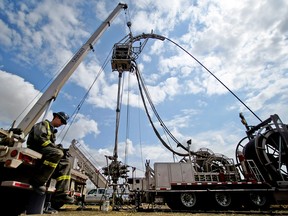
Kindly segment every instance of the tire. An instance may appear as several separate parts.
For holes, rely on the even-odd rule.
[[[228,192],[216,192],[214,195],[215,203],[216,201],[216,206],[221,209],[229,209],[232,205],[232,198],[230,193]]]
[[[183,192],[185,193],[180,193],[180,203],[184,210],[185,209],[195,209],[193,208],[197,205],[198,201],[197,198],[196,193],[191,193]]]
[[[248,201],[246,205],[245,204],[246,208],[251,209],[261,209],[263,210],[269,208],[270,204],[270,200],[268,196],[268,194],[262,193],[252,192],[248,194]]]

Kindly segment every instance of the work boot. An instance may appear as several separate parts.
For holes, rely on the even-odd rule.
[[[51,207],[48,208],[43,211],[44,214],[58,214],[58,211],[54,209]]]
[[[46,214],[58,214],[58,211],[51,207],[51,203],[49,202],[45,208],[44,207],[43,213]]]

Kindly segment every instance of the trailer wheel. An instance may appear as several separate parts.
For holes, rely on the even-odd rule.
[[[187,193],[185,192],[180,194],[180,202],[182,206],[186,209],[190,209],[196,206],[197,200],[196,194],[194,193]]]
[[[232,201],[231,194],[227,192],[216,192],[214,195],[215,200],[218,207],[227,209],[228,208],[231,206]]]
[[[268,195],[266,195],[262,193],[258,193],[252,192],[250,193],[249,194],[249,205],[248,203],[249,208],[256,209],[264,209],[268,207],[269,207],[269,200],[267,196]]]

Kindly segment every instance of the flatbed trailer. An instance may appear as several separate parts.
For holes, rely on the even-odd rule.
[[[179,162],[167,162],[155,163],[153,168],[150,167],[150,162],[146,161],[146,170],[144,178],[133,178],[127,179],[131,189],[131,198],[139,207],[141,203],[159,203],[166,204],[173,210],[196,210],[219,209],[225,210],[242,209],[246,210],[259,209],[266,209],[273,205],[277,205],[288,204],[288,177],[287,173],[288,153],[288,134],[287,125],[282,122],[278,115],[274,114],[258,125],[252,127],[248,127],[246,132],[247,136],[238,143],[236,149],[236,164],[233,159],[221,154],[215,153],[211,150],[207,148],[202,148],[195,152],[188,158],[184,158]]]

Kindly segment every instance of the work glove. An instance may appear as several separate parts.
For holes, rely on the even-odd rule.
[[[63,150],[64,149],[62,144],[58,144],[55,146],[59,149]]]
[[[62,150],[64,154],[63,158],[67,158],[72,155],[69,154],[69,149],[65,149],[62,144],[58,144],[56,145],[57,147],[58,148]]]

